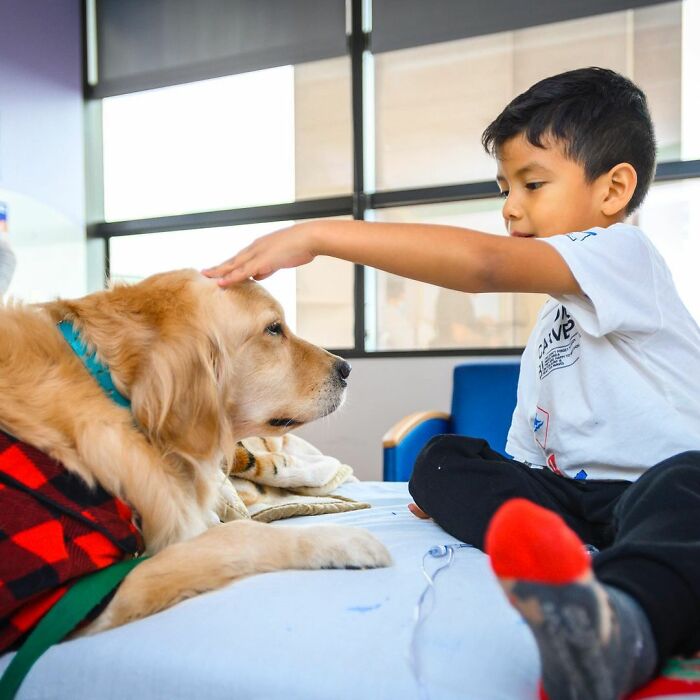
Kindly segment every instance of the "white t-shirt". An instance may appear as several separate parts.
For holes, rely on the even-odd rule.
[[[669,270],[659,253],[640,229],[623,223],[608,227],[541,239],[560,252],[583,291],[583,295],[565,295],[546,301],[522,357],[516,407],[505,450],[516,459],[575,478],[636,480],[650,466],[683,451],[700,448],[700,329],[680,299]]]

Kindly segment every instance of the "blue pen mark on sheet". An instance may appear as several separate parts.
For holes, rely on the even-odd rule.
[[[356,612],[363,613],[370,612],[377,609],[381,607],[382,603],[378,603],[374,605],[362,606],[356,606],[348,607],[347,610],[351,612]]]

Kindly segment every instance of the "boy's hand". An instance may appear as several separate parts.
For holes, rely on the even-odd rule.
[[[202,271],[207,277],[218,278],[218,284],[223,287],[251,278],[259,281],[268,277],[279,269],[294,267],[311,262],[316,255],[312,249],[310,230],[304,222],[262,237],[229,259],[216,266]]]
[[[417,517],[423,519],[430,519],[430,516],[421,509],[414,503],[409,503],[408,506],[409,511]]]

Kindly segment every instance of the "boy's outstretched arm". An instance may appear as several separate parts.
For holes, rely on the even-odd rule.
[[[426,224],[377,223],[360,221],[316,220],[301,223],[262,237],[222,264],[204,271],[207,276],[219,278],[219,284],[224,287],[250,277],[261,280],[278,270],[311,262],[318,255],[329,256],[372,267],[405,277],[466,292],[537,292],[555,295],[580,293],[580,288],[564,260],[551,246],[532,238],[517,238],[483,233],[457,227]]]

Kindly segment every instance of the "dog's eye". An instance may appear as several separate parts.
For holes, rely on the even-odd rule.
[[[265,330],[267,334],[275,336],[277,335],[281,335],[283,331],[281,322],[274,322],[268,326]]]

